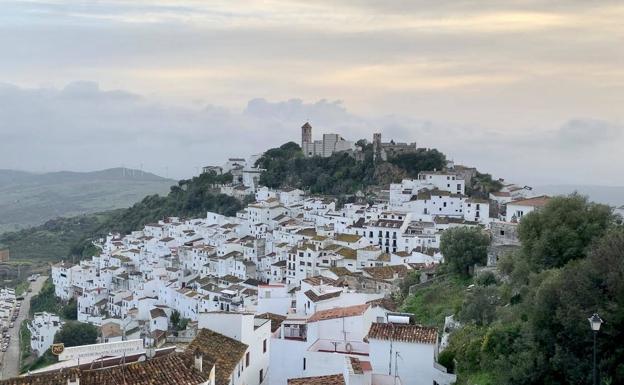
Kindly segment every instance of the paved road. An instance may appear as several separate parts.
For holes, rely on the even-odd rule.
[[[38,294],[48,276],[41,276],[36,281],[31,283],[32,293],[25,293],[24,297],[18,317],[14,323],[14,327],[9,329],[11,340],[7,352],[3,353],[2,362],[2,369],[0,373],[0,379],[5,379],[17,376],[19,375],[20,363],[20,349],[19,336],[20,326],[23,320],[27,319],[30,309],[30,301],[33,295]]]

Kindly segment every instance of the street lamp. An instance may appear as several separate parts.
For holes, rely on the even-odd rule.
[[[591,329],[593,332],[593,384],[596,385],[598,384],[597,376],[596,363],[596,338],[597,334],[600,329],[601,325],[603,322],[597,313],[594,313],[588,320],[590,324]]]

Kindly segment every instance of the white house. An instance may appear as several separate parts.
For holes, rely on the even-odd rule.
[[[257,385],[265,383],[269,367],[271,320],[260,318],[255,318],[253,313],[231,312],[209,312],[200,314],[198,326],[201,330],[195,340],[190,345],[188,349],[198,349],[211,358],[216,362],[216,369],[217,385]]]
[[[388,323],[372,323],[367,338],[369,342],[370,359],[374,373],[387,373],[390,367],[393,375],[399,375],[403,383],[412,385],[451,384],[455,382],[455,376],[447,373],[445,368],[437,364],[438,344],[438,336],[436,328],[404,323],[386,322]]]
[[[63,324],[58,315],[45,312],[40,313],[35,313],[32,321],[27,326],[31,334],[31,340],[30,345],[33,352],[40,356],[53,344],[55,334],[61,329]]]
[[[543,207],[546,205],[550,198],[544,195],[531,198],[518,200],[507,203],[506,208],[506,216],[505,218],[507,222],[519,222],[523,216]]]

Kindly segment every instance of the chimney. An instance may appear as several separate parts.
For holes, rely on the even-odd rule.
[[[201,352],[197,351],[195,351],[194,358],[194,368],[200,372],[203,372],[203,355]]]

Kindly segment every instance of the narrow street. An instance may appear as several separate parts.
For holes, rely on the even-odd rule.
[[[11,341],[8,348],[7,352],[2,353],[2,367],[0,373],[0,379],[6,379],[19,375],[20,357],[20,340],[19,338],[20,326],[23,320],[27,319],[30,309],[30,303],[32,296],[38,294],[48,276],[40,276],[36,281],[31,283],[30,287],[33,291],[24,293],[24,297],[18,317],[14,323],[14,327],[9,329],[9,333],[11,337]]]

